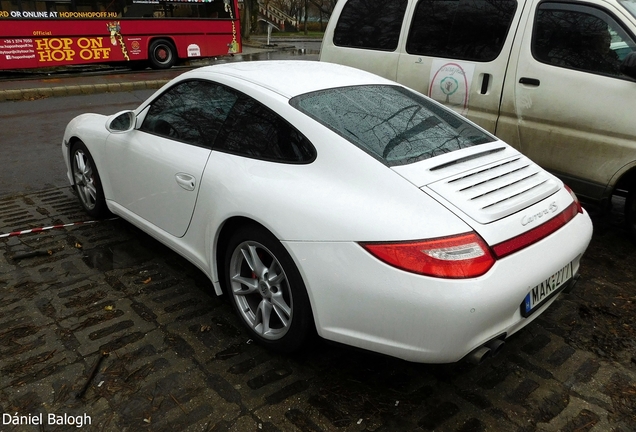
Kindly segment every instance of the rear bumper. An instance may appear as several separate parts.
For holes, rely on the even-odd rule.
[[[309,293],[318,333],[324,338],[416,362],[440,363],[455,362],[486,342],[504,334],[509,336],[527,325],[549,307],[559,295],[554,296],[527,318],[522,317],[519,306],[532,288],[572,261],[572,274],[578,274],[580,260],[591,238],[592,225],[587,213],[582,213],[553,234],[530,246],[496,262],[489,272],[478,278],[462,280],[439,279],[417,275],[398,270],[379,261],[353,242],[284,242],[301,271]]]

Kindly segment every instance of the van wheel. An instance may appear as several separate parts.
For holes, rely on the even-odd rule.
[[[636,243],[636,184],[634,184],[628,193],[625,204],[625,222],[628,234],[632,242]]]
[[[176,63],[177,57],[177,52],[175,46],[170,41],[163,39],[157,39],[150,44],[149,51],[149,61],[153,69],[167,69],[171,67]]]

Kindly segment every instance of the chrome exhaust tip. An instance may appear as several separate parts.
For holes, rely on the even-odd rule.
[[[564,293],[570,293],[574,288],[580,278],[580,274],[578,273],[576,273],[568,283],[566,287],[563,290]]]
[[[505,344],[504,340],[499,339],[495,339],[486,343],[485,346],[489,348],[491,352],[491,356],[496,356],[501,350]]]
[[[483,362],[487,358],[491,355],[491,349],[484,345],[477,348],[470,353],[466,356],[466,360],[471,363],[477,365]]]

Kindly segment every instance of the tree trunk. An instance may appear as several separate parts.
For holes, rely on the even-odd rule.
[[[241,34],[242,40],[248,40],[250,35],[251,23],[251,0],[247,0],[243,2],[243,7],[240,14],[240,18]]]
[[[308,0],[304,0],[304,34],[307,35],[308,33],[308,28],[307,24],[308,18]]]

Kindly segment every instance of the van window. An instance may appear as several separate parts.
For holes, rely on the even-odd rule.
[[[417,5],[411,25],[406,46],[406,50],[409,54],[486,62],[494,60],[500,53],[507,36],[517,5],[516,0],[502,0],[498,1],[480,0],[421,0]]]
[[[619,0],[619,3],[625,7],[631,14],[633,16],[636,18],[636,0]]]
[[[408,0],[389,1],[383,0],[350,0],[344,7],[334,32],[334,44],[338,46],[390,51],[394,51],[397,47]]]
[[[313,118],[388,166],[405,165],[471,146],[495,141],[496,139],[472,125],[461,116],[414,92],[402,87],[389,85],[362,85],[328,89],[296,96],[289,101],[291,105]]]
[[[622,76],[619,70],[621,61],[628,53],[635,50],[636,45],[631,37],[627,33],[610,15],[599,9],[581,5],[545,2],[540,5],[536,15],[532,46],[533,55],[538,61],[556,66],[588,72],[612,76]]]

